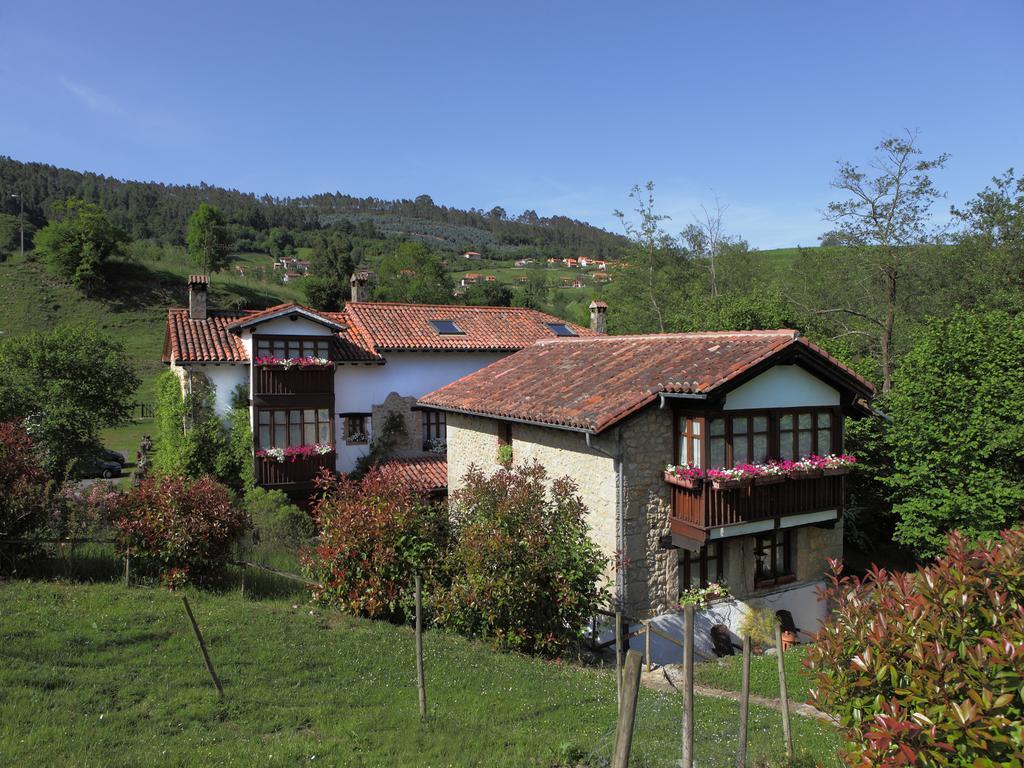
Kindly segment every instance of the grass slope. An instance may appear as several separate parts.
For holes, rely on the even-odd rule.
[[[424,644],[430,721],[421,724],[417,714],[412,632],[407,628],[345,617],[298,603],[244,601],[236,594],[189,593],[227,694],[220,704],[211,686],[178,596],[153,588],[23,581],[0,584],[0,765],[198,765],[479,766],[597,764],[610,753],[616,689],[611,674],[492,651],[441,632],[428,632]],[[644,690],[640,701],[633,765],[672,766],[678,761],[680,698]],[[737,706],[731,702],[697,699],[697,759],[700,766],[732,766]],[[835,765],[836,735],[811,721],[796,717],[794,726],[801,765]],[[752,708],[751,757],[781,760],[780,719],[775,712]]]
[[[742,671],[742,655],[736,655],[700,664],[695,666],[695,683],[729,691],[739,691],[741,687]],[[810,697],[810,690],[814,685],[813,675],[802,666],[806,651],[800,647],[786,653],[785,662],[788,696],[792,702],[807,702]],[[775,699],[779,698],[779,688],[777,658],[773,656],[753,656],[751,661],[750,690],[752,694]]]

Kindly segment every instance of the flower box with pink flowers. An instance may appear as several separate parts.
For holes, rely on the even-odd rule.
[[[692,490],[700,488],[704,480],[704,473],[701,468],[688,465],[668,465],[665,470],[664,475],[664,479],[669,483],[684,488]]]

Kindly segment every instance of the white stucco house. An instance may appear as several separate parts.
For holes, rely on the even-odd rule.
[[[391,412],[404,422],[405,433],[394,447],[394,455],[412,460],[427,457],[443,461],[446,436],[445,412],[416,406],[417,398],[543,339],[571,338],[595,335],[593,331],[531,309],[367,302],[367,274],[359,273],[352,278],[352,299],[341,312],[323,312],[296,304],[283,304],[259,311],[212,310],[208,306],[208,279],[204,276],[189,277],[189,307],[169,309],[162,361],[181,378],[183,391],[188,393],[199,375],[215,387],[215,411],[226,414],[239,387],[250,408],[258,483],[299,495],[310,491],[313,479],[322,467],[348,473],[365,454]],[[277,461],[274,451],[289,453],[289,461]]]

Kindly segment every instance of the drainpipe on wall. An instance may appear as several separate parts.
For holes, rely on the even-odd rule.
[[[617,476],[616,503],[616,515],[617,519],[616,542],[619,561],[616,565],[616,584],[617,600],[620,611],[625,608],[627,596],[627,582],[625,575],[624,497],[622,447],[622,432],[621,427],[616,430],[616,452],[613,454],[592,443],[590,432],[585,433],[586,446],[613,459]]]

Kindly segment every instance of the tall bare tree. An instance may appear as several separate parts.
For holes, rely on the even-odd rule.
[[[835,225],[837,234],[856,246],[854,252],[864,267],[858,293],[850,294],[845,302],[816,310],[818,314],[846,315],[859,318],[875,328],[880,348],[880,365],[884,392],[891,390],[893,369],[893,339],[897,313],[897,300],[918,249],[936,241],[936,233],[928,214],[933,201],[943,196],[934,188],[929,173],[943,166],[949,157],[945,153],[932,160],[918,159],[922,152],[915,146],[917,135],[909,130],[904,137],[886,137],[876,148],[876,156],[866,172],[849,162],[840,162],[832,187],[846,194],[843,199],[829,203],[824,217]]]
[[[649,180],[644,186],[634,185],[628,197],[636,202],[634,210],[639,221],[631,221],[621,210],[615,210],[614,215],[620,220],[626,234],[633,242],[636,256],[640,259],[647,274],[647,284],[649,300],[658,324],[659,332],[665,332],[665,326],[663,312],[658,300],[656,281],[659,268],[664,264],[667,252],[675,246],[674,240],[661,228],[661,222],[672,218],[668,215],[655,213],[654,182]]]

